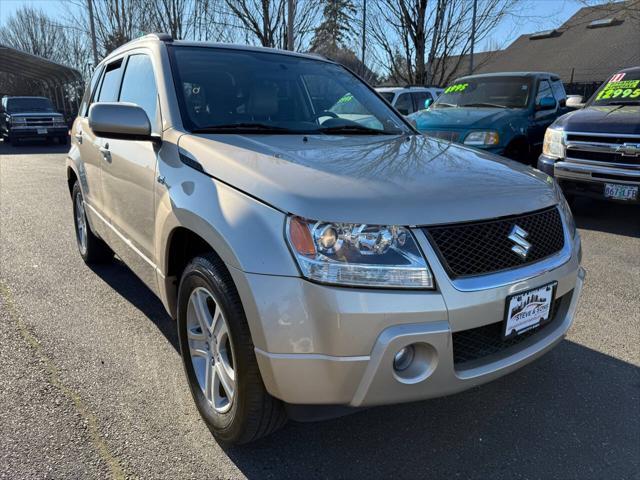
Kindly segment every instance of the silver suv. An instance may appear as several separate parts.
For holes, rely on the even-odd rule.
[[[97,68],[74,125],[67,167],[79,252],[87,263],[111,260],[115,252],[161,300],[176,323],[186,376],[198,409],[215,436],[225,442],[246,443],[279,428],[287,418],[320,418],[362,407],[426,399],[461,391],[507,374],[547,352],[564,337],[572,322],[583,282],[580,239],[561,191],[548,175],[493,155],[420,135],[369,87],[338,64],[311,56],[267,49],[173,41],[165,35],[151,35],[127,44],[110,54]],[[339,114],[343,103],[359,104],[358,113]]]

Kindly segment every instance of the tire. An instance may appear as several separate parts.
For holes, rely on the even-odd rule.
[[[199,412],[214,436],[220,441],[227,444],[241,444],[250,442],[269,434],[283,426],[287,419],[282,402],[268,394],[261,378],[247,321],[239,296],[230,276],[223,263],[214,253],[194,258],[184,270],[180,283],[178,295],[178,328],[180,347],[185,371],[191,392]],[[200,305],[200,315],[196,314],[196,305]]]
[[[74,220],[74,227],[76,235],[76,239],[79,252],[85,263],[89,265],[108,262],[113,259],[113,251],[99,238],[93,233],[86,216],[83,198],[79,183],[75,181],[72,191],[72,196]]]

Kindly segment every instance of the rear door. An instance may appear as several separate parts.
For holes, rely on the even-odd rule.
[[[397,96],[394,106],[402,115],[408,115],[414,111],[412,97],[411,99],[410,93],[402,93]]]
[[[428,100],[434,101],[430,93],[426,91],[421,91],[419,92],[415,92],[411,94],[415,105],[415,111],[423,110],[427,108],[426,103],[427,99]]]
[[[102,190],[113,232],[112,244],[117,253],[147,285],[155,289],[155,265],[153,261],[154,233],[154,193],[155,189],[157,156],[154,144],[149,141],[143,141],[112,139],[103,139],[103,150],[107,152],[102,165]],[[143,108],[149,118],[154,133],[160,134],[157,86],[151,57],[145,53],[133,53],[127,58],[118,98],[119,102],[133,103]]]

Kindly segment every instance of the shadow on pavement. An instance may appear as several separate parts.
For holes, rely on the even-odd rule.
[[[17,145],[8,144],[4,141],[0,141],[0,155],[23,155],[46,154],[63,154],[68,152],[70,147],[69,145],[62,145],[55,143],[50,143],[40,140],[35,139],[33,140],[23,140]]]
[[[576,198],[572,209],[575,219],[577,227],[583,229],[600,231],[615,234],[640,238],[640,205],[615,203],[610,201],[600,200],[586,198]]]
[[[569,341],[564,341],[554,350],[536,362],[512,374],[475,389],[449,397],[409,404],[375,408],[336,420],[303,424],[290,423],[282,430],[254,444],[226,449],[227,454],[248,478],[430,478],[438,479],[536,478],[575,479],[635,478],[640,467],[640,400],[638,396],[639,368]]]
[[[409,404],[374,408],[334,420],[304,424],[291,422],[281,431],[248,446],[225,448],[225,452],[248,478],[506,478],[596,478],[634,478],[640,468],[640,368],[569,341],[564,341],[546,356],[517,372],[472,390],[448,397]],[[167,315],[161,303],[143,283],[121,262],[93,267],[94,272],[147,316],[178,351],[175,321]]]

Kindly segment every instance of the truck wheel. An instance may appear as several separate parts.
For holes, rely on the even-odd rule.
[[[113,258],[113,251],[99,238],[92,232],[86,216],[85,206],[79,183],[76,181],[73,187],[72,194],[74,218],[74,223],[77,243],[80,254],[84,261],[88,264],[105,263]]]
[[[231,278],[222,261],[214,253],[194,258],[183,272],[178,293],[178,333],[184,367],[192,395],[200,414],[215,437],[224,443],[239,444],[255,440],[280,428],[287,420],[282,402],[269,395],[264,386],[257,363],[246,317],[239,297]]]

